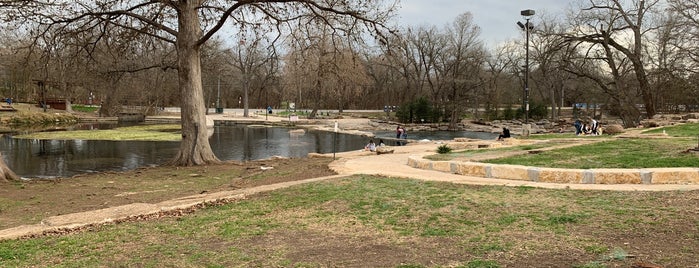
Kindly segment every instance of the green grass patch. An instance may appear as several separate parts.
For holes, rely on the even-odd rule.
[[[500,256],[523,256],[537,252],[551,254],[552,247],[562,254],[569,252],[583,252],[589,261],[596,259],[616,242],[607,238],[614,235],[639,230],[650,232],[667,229],[671,225],[655,226],[643,218],[653,212],[653,221],[691,222],[696,220],[691,201],[669,210],[661,199],[683,200],[680,192],[610,192],[555,190],[493,186],[472,186],[367,176],[356,176],[348,178],[303,185],[254,196],[231,204],[203,209],[194,214],[151,221],[93,227],[90,231],[55,237],[46,237],[12,241],[0,241],[0,260],[7,266],[58,266],[71,267],[88,265],[188,267],[195,266],[220,267],[243,266],[269,267],[273,266],[298,267],[341,266],[361,255],[348,256],[343,253],[356,252],[358,248],[378,249],[391,248],[390,252],[425,252],[436,248],[448,254],[464,254],[462,263],[452,261],[422,256],[402,255],[396,263],[373,262],[372,258],[362,259],[362,266],[402,267],[399,265],[478,267],[516,266],[517,260],[500,259],[496,262],[487,259],[495,252]],[[594,227],[595,233],[582,241],[576,229]],[[636,212],[620,217],[608,208],[623,207]],[[608,255],[610,260],[624,260],[626,252],[616,250]],[[689,253],[675,253],[689,255],[695,252],[691,248]],[[314,258],[308,256],[307,252],[313,252]]]
[[[495,261],[490,260],[486,260],[476,259],[478,260],[473,260],[468,262],[467,265],[466,265],[462,267],[471,268],[498,268],[501,266]]]
[[[651,168],[674,167],[696,167],[699,159],[695,154],[683,153],[688,149],[696,146],[693,141],[686,139],[621,139],[610,141],[606,141],[585,145],[547,151],[536,154],[527,154],[483,161],[495,164],[509,164],[544,167],[585,169],[600,168]]]
[[[100,107],[99,106],[85,105],[73,105],[71,106],[74,111],[80,112],[84,112],[89,113],[94,112],[100,109]]]
[[[14,136],[17,138],[51,140],[105,140],[116,141],[127,140],[150,141],[177,141],[181,140],[181,126],[174,124],[160,124],[158,125],[142,125],[103,130],[87,130],[65,131],[43,132],[38,132],[22,135]]]
[[[575,268],[604,268],[609,267],[606,265],[598,261],[592,261],[582,265],[578,265],[572,266]]]
[[[544,134],[532,134],[527,137],[520,137],[522,136],[516,137],[521,139],[544,140],[567,139],[602,139],[609,138],[611,135],[582,135],[578,136],[573,133],[546,133]]]
[[[642,132],[644,134],[659,134],[664,132],[668,135],[674,137],[692,137],[697,138],[699,135],[699,124],[695,123],[688,123],[686,124],[680,124],[672,126],[668,126]]]
[[[503,147],[491,149],[473,149],[454,151],[432,155],[425,156],[425,158],[435,161],[448,161],[459,158],[471,158],[480,155],[487,155],[504,153],[511,152],[517,152],[541,149],[564,144],[567,142],[563,141],[553,141],[551,142],[544,142],[532,144],[515,146],[509,147]]]

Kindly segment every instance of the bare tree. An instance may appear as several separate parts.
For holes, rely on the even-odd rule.
[[[635,91],[639,93],[643,103],[647,117],[651,117],[656,113],[655,102],[655,93],[650,84],[646,69],[647,60],[644,54],[644,40],[654,28],[650,24],[650,17],[654,8],[660,0],[653,0],[649,1],[641,0],[624,1],[618,0],[589,0],[589,5],[569,19],[571,23],[570,29],[574,29],[574,32],[562,35],[569,41],[575,43],[577,48],[588,51],[579,55],[584,55],[587,64],[604,64],[612,76],[611,82],[602,76],[589,73],[585,74],[577,71],[586,70],[593,70],[592,65],[585,68],[573,68],[577,74],[593,79],[616,103],[613,108],[618,109],[623,121],[626,126],[634,126],[638,124],[641,115],[636,105]],[[632,81],[628,80],[629,75],[635,77]]]
[[[668,0],[670,6],[669,11],[671,12],[668,16],[668,20],[672,20],[672,28],[673,40],[674,46],[682,51],[682,57],[689,66],[688,71],[694,73],[699,73],[699,0]]]
[[[235,51],[231,64],[240,72],[241,78],[241,84],[243,91],[242,100],[244,111],[244,117],[249,117],[249,96],[251,88],[251,84],[253,84],[255,76],[260,77],[264,77],[263,80],[269,78],[268,68],[276,63],[277,59],[277,52],[273,45],[264,38],[264,35],[254,32],[243,32],[240,36],[237,49],[237,54]]]
[[[658,70],[661,76],[658,80],[663,84],[659,85],[665,87],[669,90],[664,99],[666,104],[673,104],[674,111],[692,111],[699,110],[699,63],[699,0],[667,0],[670,4],[669,11],[664,18],[664,22],[659,35],[658,46],[658,54],[662,55],[658,61]]]
[[[486,52],[479,38],[480,32],[480,28],[474,24],[470,13],[465,13],[458,16],[453,23],[446,29],[445,36],[447,43],[446,49],[443,54],[442,67],[440,68],[444,73],[448,93],[444,96],[447,104],[449,105],[448,110],[449,125],[451,129],[456,129],[456,124],[459,123],[465,110],[469,102],[476,108],[474,110],[476,115],[478,114],[479,100],[476,90],[482,88],[483,82],[481,78],[485,63],[485,58]]]
[[[488,111],[492,111],[495,118],[498,118],[498,112],[503,103],[507,103],[509,108],[516,100],[516,94],[510,94],[504,89],[511,88],[515,88],[513,79],[509,71],[516,62],[514,55],[517,48],[509,45],[503,45],[494,49],[491,53],[486,56],[484,71],[481,77],[485,86],[482,96],[484,108]],[[514,118],[505,118],[509,120]]]
[[[386,62],[384,66],[391,66],[392,70],[400,75],[401,84],[397,85],[399,91],[395,93],[393,100],[396,104],[401,104],[425,95],[427,93],[425,87],[427,84],[427,71],[424,66],[431,66],[425,56],[426,50],[423,45],[420,45],[420,38],[426,36],[421,32],[429,32],[430,30],[423,28],[413,29],[410,28],[398,34],[389,41],[390,46],[384,48],[382,62]],[[436,28],[432,28],[436,33]]]
[[[29,55],[19,48],[29,46],[30,41],[25,37],[21,35],[16,31],[9,29],[0,29],[0,64],[0,87],[3,87],[2,95],[6,97],[10,97],[16,100],[24,101],[30,98],[34,92],[35,87],[32,82],[32,76],[34,67],[31,63],[35,60],[36,55]]]
[[[551,108],[550,118],[554,121],[558,119],[560,108],[564,104],[557,101],[563,98],[565,84],[571,78],[569,73],[564,71],[568,56],[567,43],[558,33],[563,31],[562,27],[555,19],[551,18],[543,17],[540,24],[536,26],[536,29],[532,35],[531,47],[534,52],[532,55],[536,68],[532,76],[532,80],[534,80],[540,90],[536,91],[540,94],[540,98],[546,101]]]
[[[368,107],[383,107],[392,110],[395,105],[400,104],[400,98],[404,96],[403,89],[403,82],[401,76],[396,67],[389,63],[386,55],[382,54],[374,55],[367,51],[362,54],[364,57],[366,72],[370,80],[367,90],[362,92],[358,99],[363,100],[368,100],[357,104],[360,109],[365,109]]]
[[[369,78],[365,68],[366,64],[362,60],[360,56],[353,50],[349,49],[345,49],[340,51],[339,51],[331,70],[333,77],[333,84],[329,91],[328,99],[333,99],[336,101],[337,109],[342,113],[345,108],[357,98],[369,83]]]
[[[319,25],[312,23],[305,23],[297,26],[292,33],[289,39],[288,48],[289,52],[285,58],[285,63],[283,74],[284,85],[287,90],[287,95],[291,96],[299,104],[304,103],[303,107],[309,107],[312,109],[308,117],[315,118],[319,109],[325,105],[322,97],[330,85],[329,81],[327,76],[331,75],[329,66],[333,64],[336,49],[332,41],[333,35],[328,33],[328,28],[323,25]]]
[[[208,141],[206,115],[201,76],[201,62],[200,53],[201,47],[229,21],[241,26],[270,27],[270,30],[280,30],[287,22],[306,17],[315,17],[332,27],[334,31],[356,34],[367,28],[377,34],[393,6],[385,6],[382,1],[355,0],[347,1],[275,0],[227,1],[182,0],[176,1],[125,0],[44,1],[8,0],[0,3],[0,15],[2,19],[23,22],[32,21],[42,25],[59,28],[66,31],[84,31],[106,24],[114,25],[162,40],[173,44],[177,52],[177,62],[178,78],[181,98],[182,140],[179,151],[171,163],[178,165],[197,165],[220,162],[212,151]]]

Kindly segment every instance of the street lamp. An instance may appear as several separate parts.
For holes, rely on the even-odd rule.
[[[529,102],[529,86],[528,82],[529,78],[529,37],[530,31],[534,28],[530,21],[530,17],[534,15],[536,11],[529,9],[521,11],[521,15],[525,17],[526,23],[522,24],[522,23],[518,21],[517,24],[521,29],[525,31],[526,39],[525,45],[526,51],[525,62],[524,95],[524,106],[525,120],[525,124],[528,124]]]

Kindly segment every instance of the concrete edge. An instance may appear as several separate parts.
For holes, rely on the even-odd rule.
[[[579,169],[545,168],[516,165],[505,165],[460,161],[434,161],[425,159],[420,156],[408,156],[408,166],[420,169],[444,172],[461,175],[500,179],[555,183],[598,184],[699,184],[699,168],[688,167],[684,168],[650,168],[628,169]]]

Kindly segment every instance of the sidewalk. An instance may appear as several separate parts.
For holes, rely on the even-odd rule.
[[[587,184],[553,183],[487,178],[461,175],[437,171],[414,168],[407,165],[409,156],[420,157],[434,153],[439,145],[432,143],[419,143],[406,146],[391,147],[395,149],[394,154],[384,154],[380,155],[352,152],[338,154],[341,159],[331,164],[331,168],[341,174],[366,174],[417,179],[423,180],[477,185],[524,186],[553,189],[598,190],[627,191],[652,191],[699,190],[699,184]]]

